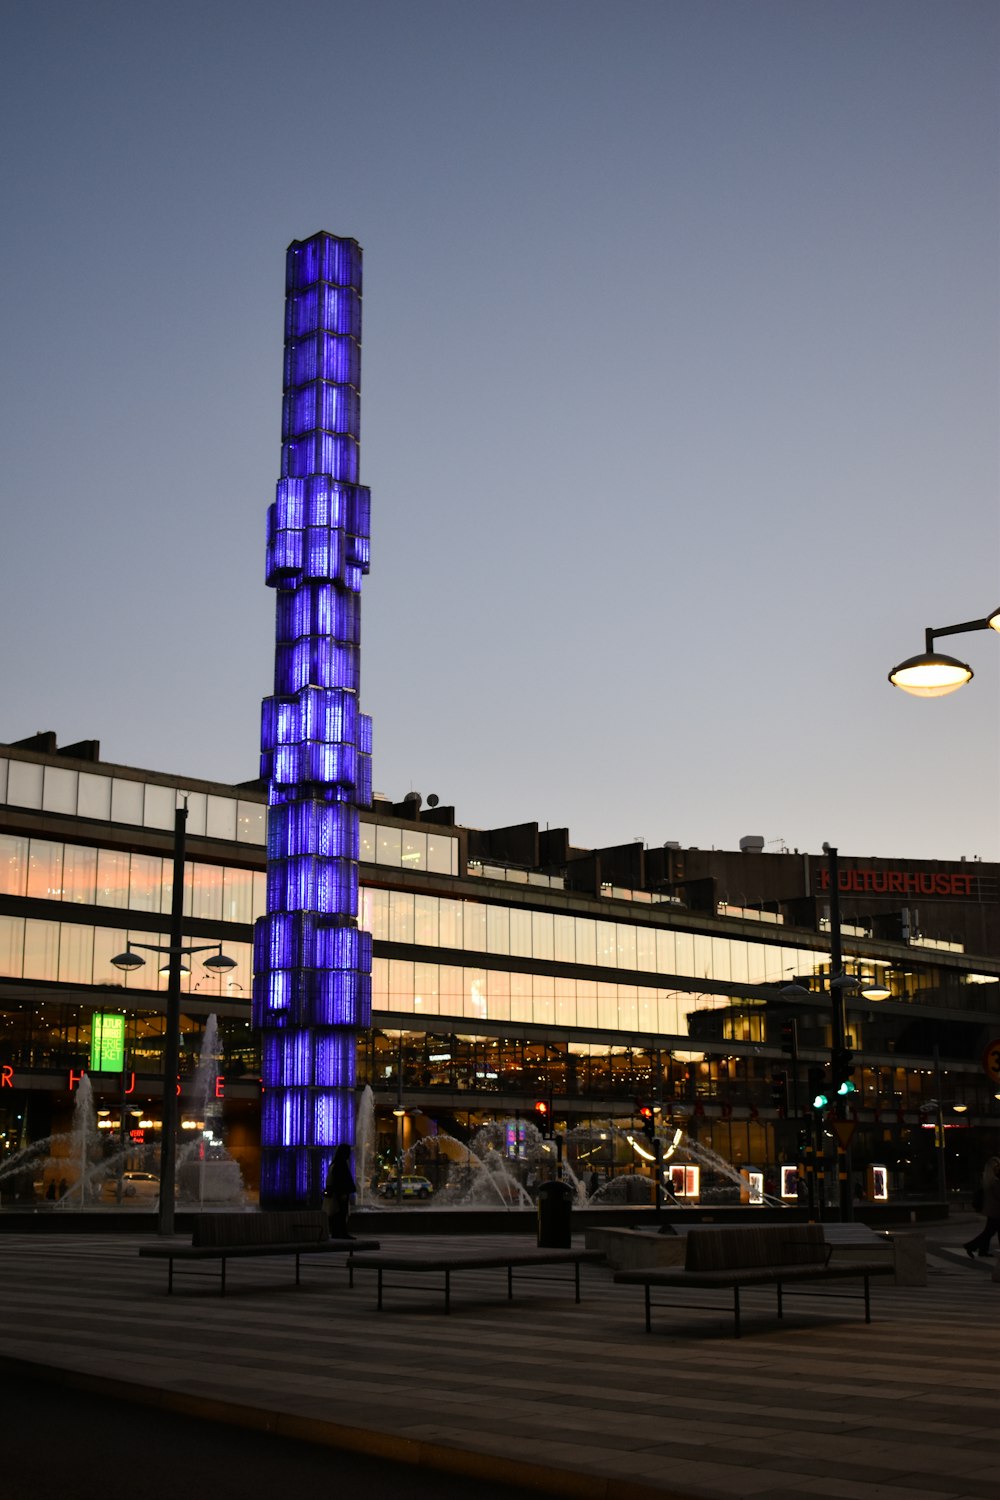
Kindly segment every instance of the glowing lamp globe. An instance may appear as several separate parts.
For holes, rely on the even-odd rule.
[[[911,695],[924,698],[937,698],[955,691],[971,680],[974,674],[970,666],[954,658],[940,653],[926,652],[903,661],[888,674],[888,681]]]

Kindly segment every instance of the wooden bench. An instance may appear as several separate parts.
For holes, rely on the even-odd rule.
[[[300,1285],[300,1261],[302,1256],[339,1252],[347,1255],[352,1285],[351,1257],[356,1250],[379,1250],[379,1241],[347,1238],[331,1240],[327,1215],[320,1210],[291,1210],[253,1213],[207,1213],[195,1218],[191,1244],[155,1244],[140,1247],[139,1256],[168,1260],[168,1295],[173,1293],[174,1262],[217,1260],[220,1264],[220,1295],[226,1295],[226,1263],[229,1259],[287,1255],[295,1256],[295,1285]]]
[[[740,1288],[770,1283],[777,1287],[777,1317],[783,1318],[783,1291],[789,1283],[853,1278],[862,1280],[866,1324],[871,1322],[869,1278],[892,1273],[892,1265],[883,1259],[830,1262],[832,1246],[826,1241],[822,1224],[792,1224],[721,1228],[691,1228],[687,1234],[684,1267],[650,1267],[617,1272],[615,1282],[644,1286],[646,1331],[651,1332],[652,1289],[660,1287],[695,1287],[733,1289],[734,1336],[741,1337]],[[658,1306],[688,1305],[705,1308],[705,1304],[656,1302]]]
[[[449,1314],[451,1305],[451,1276],[454,1271],[506,1268],[508,1301],[513,1299],[513,1268],[534,1268],[567,1263],[573,1267],[576,1303],[580,1303],[580,1266],[582,1262],[600,1262],[604,1260],[603,1252],[591,1250],[533,1248],[484,1252],[440,1249],[431,1254],[421,1255],[401,1253],[359,1254],[353,1257],[352,1268],[375,1270],[378,1276],[377,1305],[379,1311],[383,1310],[384,1272],[422,1275],[440,1273],[443,1277],[445,1312]],[[418,1282],[394,1281],[393,1288],[416,1288]]]

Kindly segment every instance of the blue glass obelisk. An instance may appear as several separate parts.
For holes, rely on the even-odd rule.
[[[316,1205],[335,1146],[353,1141],[356,1036],[371,1023],[371,938],[358,929],[359,808],[371,803],[371,721],[359,709],[361,581],[369,566],[369,491],[358,484],[362,259],[357,242],[321,233],[288,248],[281,478],[268,516],[266,582],[277,591],[274,693],[262,706],[261,773],[268,786],[267,912],[255,925],[253,1016],[262,1044],[261,1206],[274,1208]]]

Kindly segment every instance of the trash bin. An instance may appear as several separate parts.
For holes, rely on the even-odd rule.
[[[543,1248],[571,1248],[571,1217],[574,1189],[562,1180],[544,1181],[539,1187],[537,1197],[538,1220],[537,1229],[537,1246]]]

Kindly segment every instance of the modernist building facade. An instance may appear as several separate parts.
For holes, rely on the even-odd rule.
[[[383,1159],[391,1157],[402,1106],[406,1145],[440,1134],[467,1141],[486,1121],[534,1120],[540,1102],[568,1145],[589,1132],[587,1168],[603,1175],[643,1168],[627,1139],[641,1109],[655,1107],[661,1133],[681,1130],[734,1164],[770,1169],[797,1160],[811,1071],[830,1060],[829,891],[824,857],[762,850],[754,839],[733,853],[626,845],[597,851],[572,847],[566,832],[527,824],[493,831],[461,827],[450,808],[376,798],[360,817],[359,925],[373,943],[371,1024],[358,1033],[354,1095],[371,1086]],[[129,943],[165,943],[170,922],[173,815],[181,797],[188,807],[184,942],[221,945],[237,965],[226,975],[204,970],[195,955],[182,981],[181,1122],[192,1126],[190,1086],[211,1014],[219,1021],[216,1098],[226,1144],[252,1190],[260,1183],[261,1054],[251,1012],[254,923],[267,912],[264,786],[222,786],[107,763],[93,741],[62,747],[50,733],[0,748],[0,1157],[66,1128],[81,1077],[88,1072],[102,1120],[139,1154],[157,1141],[162,1096],[166,975],[150,967],[124,974],[110,963]],[[839,859],[844,968],[883,983],[888,999],[847,998],[847,1026],[856,1090],[847,1104],[857,1165],[887,1163],[896,1192],[934,1193],[943,1139],[949,1183],[966,1187],[984,1156],[1000,1148],[1000,958],[997,865],[855,859]],[[124,1017],[124,1057],[113,1073],[91,1058],[95,1030],[107,1015]],[[790,1018],[797,1022],[798,1061],[781,1049]],[[608,1146],[594,1154],[604,1124]]]

